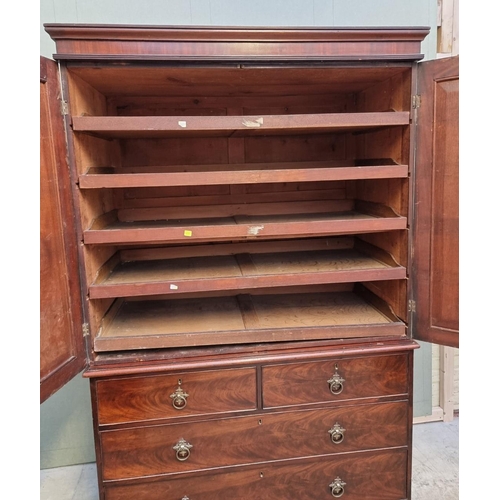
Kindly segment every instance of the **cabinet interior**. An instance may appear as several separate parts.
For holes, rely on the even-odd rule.
[[[82,248],[91,339],[94,352],[101,352],[203,345],[406,335],[407,307],[411,76],[411,64],[382,65],[368,64],[328,67],[174,66],[163,63],[105,65],[70,62],[67,74],[75,163],[75,192],[82,231]]]

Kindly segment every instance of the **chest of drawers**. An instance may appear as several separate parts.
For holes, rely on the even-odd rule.
[[[246,352],[244,360],[229,351],[220,360],[225,366],[211,372],[202,368],[208,361],[191,359],[189,369],[178,369],[173,372],[169,366],[155,365],[148,374],[124,373],[123,367],[107,367],[108,374],[102,377],[102,369],[90,373],[95,408],[97,445],[104,498],[177,499],[216,498],[221,499],[290,498],[291,492],[303,498],[404,498],[408,496],[411,449],[411,392],[413,344],[380,343],[370,345],[353,344],[346,348],[304,347],[297,359],[284,349],[273,349],[258,357]]]

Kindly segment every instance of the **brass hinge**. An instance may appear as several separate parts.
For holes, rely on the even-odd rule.
[[[408,303],[408,311],[411,312],[415,313],[416,311],[416,301],[414,300],[409,300]]]
[[[69,109],[68,102],[61,100],[61,114],[64,116],[69,114]]]
[[[83,336],[85,337],[89,336],[89,325],[88,323],[84,323],[82,324],[82,328]]]
[[[419,95],[413,95],[412,98],[412,108],[415,109],[419,108],[421,105],[421,96]]]

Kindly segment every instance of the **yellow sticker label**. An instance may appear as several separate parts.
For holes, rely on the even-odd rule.
[[[185,230],[184,232],[184,236],[189,237],[193,236],[192,235],[192,231],[190,230]]]

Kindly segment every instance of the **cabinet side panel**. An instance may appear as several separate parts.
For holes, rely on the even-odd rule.
[[[71,134],[70,139],[70,158],[72,163],[74,175],[81,174],[92,168],[101,167],[120,168],[120,145],[118,141],[110,141],[90,136]],[[108,104],[106,97],[72,72],[70,68],[64,68],[63,78],[71,116],[106,116],[108,112],[115,113],[107,109],[113,105]],[[104,214],[111,212],[120,199],[121,192],[114,190],[109,190],[102,192],[92,192],[81,190],[74,186],[75,213],[80,222],[80,231],[88,228],[93,222]],[[85,274],[82,278],[82,290],[95,280],[102,266],[112,257],[116,250],[114,246],[81,246],[80,251],[81,258],[84,263]],[[88,307],[87,313],[91,339],[99,329],[102,317],[111,306],[112,300],[98,300],[86,303]],[[77,239],[81,241],[82,237],[80,232]]]

